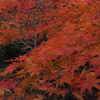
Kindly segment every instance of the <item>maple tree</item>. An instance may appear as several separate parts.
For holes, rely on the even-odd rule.
[[[25,98],[27,100],[39,100],[48,99],[45,94],[48,94],[48,98],[49,97],[54,94],[58,95],[57,96],[61,95],[64,97],[68,93],[72,93],[77,99],[84,100],[84,93],[87,89],[90,94],[92,94],[93,87],[97,89],[97,90],[98,100],[99,100],[100,96],[100,45],[99,24],[100,18],[99,20],[100,10],[99,12],[100,4],[99,6],[100,1],[98,0],[40,0],[0,0],[0,18],[1,23],[0,30],[0,44],[5,46],[14,41],[24,43],[26,46],[26,48],[31,48],[31,51],[14,59],[6,60],[12,63],[8,65],[5,71],[0,73],[0,77],[4,77],[0,79],[0,96],[1,100],[5,97],[5,92],[10,92],[11,96],[7,98],[9,100]],[[49,40],[42,42],[40,46],[36,46],[36,42],[40,41],[41,37],[42,39],[45,33],[48,39]],[[31,39],[34,46],[33,48],[24,40]],[[41,91],[41,93],[35,92],[36,91]],[[62,88],[62,86],[66,88]],[[67,84],[67,86],[64,85]],[[57,98],[54,99],[57,100]]]

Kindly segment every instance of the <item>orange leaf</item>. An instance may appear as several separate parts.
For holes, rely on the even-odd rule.
[[[82,96],[76,91],[74,92],[73,93],[73,94],[77,99],[84,100]]]

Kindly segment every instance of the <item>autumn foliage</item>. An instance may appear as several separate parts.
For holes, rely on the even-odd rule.
[[[0,73],[0,96],[1,100],[5,98],[8,100],[25,100],[23,99],[30,100],[61,100],[57,98],[61,94],[64,100],[66,94],[70,93],[76,98],[80,100],[84,100],[86,90],[91,95],[93,95],[93,89],[97,90],[96,91],[95,95],[100,100],[100,29],[99,25],[100,19],[99,20],[100,12],[100,0],[0,0],[0,44],[4,46],[14,42],[14,41],[19,42],[25,43],[26,48],[32,48],[28,53],[24,55],[20,55],[20,56],[14,59],[6,60],[12,63],[8,65],[5,71]],[[39,46],[35,43],[40,41],[44,34],[46,34],[47,41],[43,41]],[[23,41],[28,39],[30,39],[32,44],[36,47],[31,47],[27,42]],[[6,91],[10,93],[10,97],[9,95],[7,99],[5,96]],[[55,98],[49,98],[55,94]]]

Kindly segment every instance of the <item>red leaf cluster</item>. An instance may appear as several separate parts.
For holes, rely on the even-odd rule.
[[[25,55],[21,55],[17,58],[9,60],[7,61],[13,62],[6,69],[5,71],[0,74],[0,76],[7,76],[0,81],[0,91],[2,91],[0,95],[1,98],[5,98],[4,95],[4,91],[10,91],[13,98],[17,99],[24,98],[31,100],[39,100],[46,98],[45,94],[48,93],[50,97],[54,92],[58,97],[60,94],[64,97],[66,93],[71,93],[78,99],[83,100],[85,93],[86,89],[91,94],[94,87],[97,89],[99,96],[100,86],[100,34],[99,21],[100,23],[99,15],[100,15],[99,11],[100,9],[99,0],[91,1],[93,0],[6,0],[0,0],[0,23],[2,24],[0,27],[0,44],[5,45],[18,40],[27,39],[31,39],[36,42],[32,42],[34,44],[39,41],[42,37],[44,33],[47,33],[48,40],[44,42],[39,46],[32,48],[31,52]],[[33,92],[36,90],[40,90],[45,91],[44,95],[40,96],[40,94]],[[59,86],[65,86],[66,83],[69,87],[62,88]],[[32,38],[37,35],[36,34],[40,36],[34,39]],[[11,96],[7,99],[10,100]],[[11,92],[12,88],[14,92]],[[8,86],[9,81],[10,85]],[[29,92],[26,91],[29,90]],[[97,97],[100,98],[100,96]]]

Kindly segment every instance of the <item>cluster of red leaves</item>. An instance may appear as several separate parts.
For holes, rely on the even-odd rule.
[[[0,0],[0,12],[5,19],[2,23],[2,26],[0,28],[1,33],[0,36],[0,44],[6,44],[19,38],[25,38],[23,39],[32,38],[36,34],[42,34],[45,32],[47,32],[48,41],[44,42],[39,46],[34,49],[28,54],[19,57],[13,60],[9,60],[13,62],[11,63],[3,73],[0,74],[2,76],[8,76],[1,80],[0,84],[1,98],[5,97],[4,96],[4,91],[13,90],[12,96],[8,100],[17,99],[23,97],[30,100],[42,100],[45,96],[38,94],[33,93],[33,90],[40,90],[44,91],[50,95],[54,94],[58,95],[62,94],[63,98],[66,93],[70,92],[80,100],[84,100],[83,98],[85,90],[87,90],[91,93],[94,86],[99,92],[95,95],[100,95],[100,57],[100,39],[99,20],[100,22],[99,15],[99,10],[100,6],[99,4],[99,0],[45,0],[41,0],[37,1],[33,0],[25,0],[27,1],[21,0]],[[63,87],[65,83],[69,84],[69,88],[60,88],[61,84]],[[85,62],[89,62],[91,66],[89,69]],[[26,92],[28,88],[30,91],[30,95]],[[16,26],[13,29],[10,25],[12,24]],[[12,86],[8,86],[9,79]],[[83,65],[83,69],[79,68]],[[98,100],[99,100],[100,96],[98,96]],[[34,23],[37,21],[37,24]]]

